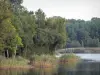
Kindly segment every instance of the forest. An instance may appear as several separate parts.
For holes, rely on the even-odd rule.
[[[46,15],[42,10],[43,9],[38,9],[38,10],[34,12],[32,11],[28,11],[25,7],[21,5],[23,1],[24,0],[0,0],[0,54],[7,57],[15,57],[16,55],[20,55],[26,57],[34,53],[39,53],[37,54],[44,53],[53,53],[56,48],[63,48],[66,44],[67,37],[66,32],[66,19],[59,16],[56,16],[47,18]]]
[[[73,47],[100,47],[100,18],[94,17],[89,21],[79,20],[81,19],[77,20],[73,19],[69,19],[67,20],[66,29],[68,36],[67,43],[66,47],[70,47],[68,48]]]
[[[8,57],[15,57],[16,55],[20,55],[26,57],[35,53],[39,53],[37,54],[44,53],[52,53],[56,50],[61,48],[80,47],[99,47],[100,45],[100,18],[95,18],[97,17],[92,18],[90,21],[70,19],[66,19],[62,17],[58,16],[48,17],[46,17],[45,11],[44,13],[42,9],[38,9],[37,11],[28,11],[25,7],[21,5],[23,2],[23,0],[0,0],[0,55],[2,55]]]

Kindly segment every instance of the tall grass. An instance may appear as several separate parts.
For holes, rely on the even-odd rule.
[[[21,57],[13,58],[6,58],[2,56],[0,56],[0,67],[3,66],[14,67],[23,66],[23,67],[27,65],[29,61]]]
[[[59,65],[64,67],[67,68],[72,68],[76,67],[77,63],[80,61],[80,57],[77,56],[73,54],[66,54],[62,56],[61,56],[59,60]]]
[[[36,68],[44,68],[45,67],[46,68],[52,67],[52,68],[55,67],[57,65],[57,58],[54,55],[49,55],[49,54],[42,54],[42,55],[37,55],[37,54],[32,55],[29,60],[27,60],[21,57],[16,57],[16,58],[5,58],[6,57],[0,56],[0,68],[2,65],[3,67],[18,67],[19,66],[19,67],[32,66],[32,67],[36,67]],[[31,61],[29,62],[29,60]],[[31,63],[29,64],[29,63]]]
[[[38,55],[34,54],[35,55],[31,56],[30,60],[30,64],[36,67],[40,67],[38,68],[42,67],[40,68],[47,67],[54,67],[58,65],[56,65],[57,63],[57,58],[53,55],[47,55],[49,54],[45,55],[47,54]]]

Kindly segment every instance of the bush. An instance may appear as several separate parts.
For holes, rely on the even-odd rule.
[[[59,58],[62,59],[66,59],[75,58],[79,58],[79,57],[73,54],[66,54],[64,55],[63,55]]]
[[[73,54],[68,54],[61,56],[59,61],[59,65],[64,67],[67,68],[74,68],[77,64],[78,63],[80,58],[77,56]]]
[[[55,66],[53,65],[57,66],[55,65],[57,60],[55,56],[51,55],[41,54],[43,55],[39,55],[33,54],[35,55],[31,56],[30,60],[30,64],[35,66],[38,67],[42,67],[40,66],[45,67],[50,66],[48,67],[53,66]]]

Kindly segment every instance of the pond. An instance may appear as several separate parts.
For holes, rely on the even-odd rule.
[[[83,59],[81,61],[74,66],[72,63],[72,66],[66,65],[67,64],[63,65],[60,65],[59,63],[59,65],[56,69],[44,68],[45,69],[42,68],[28,69],[29,70],[25,69],[4,69],[6,70],[0,69],[0,75],[100,75],[100,54],[76,54],[76,55],[81,57]]]
[[[89,54],[76,54],[76,55],[81,57],[83,59],[87,59],[96,61],[100,62],[100,54],[91,54],[87,53]]]

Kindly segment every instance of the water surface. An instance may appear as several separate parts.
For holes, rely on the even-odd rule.
[[[72,65],[74,64],[67,65],[69,64],[60,65],[59,63],[59,65],[56,69],[50,68],[44,68],[46,69],[40,68],[30,69],[26,70],[22,69],[16,69],[18,70],[14,69],[5,69],[7,70],[0,69],[0,75],[100,75],[100,54],[76,54],[76,55],[81,57],[81,61],[75,65],[76,64]]]

